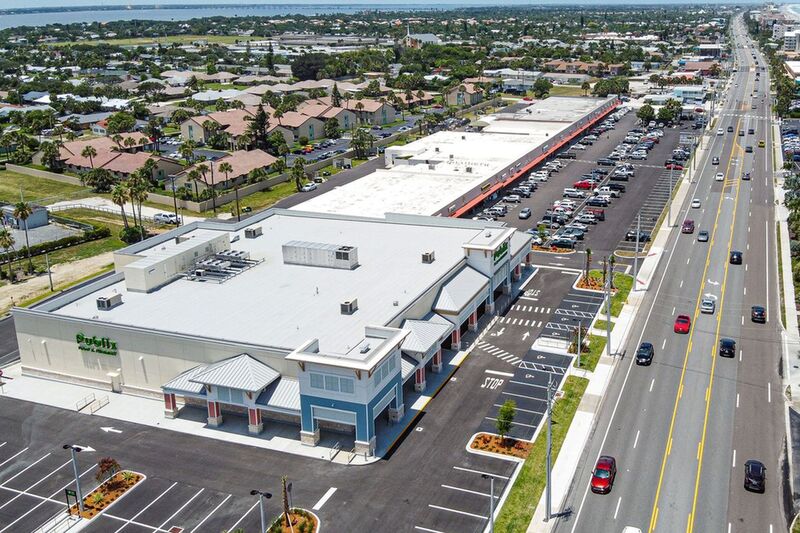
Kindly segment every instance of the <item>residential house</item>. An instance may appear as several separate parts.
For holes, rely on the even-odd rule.
[[[609,75],[614,76],[619,76],[625,74],[627,70],[626,65],[622,63],[616,64],[609,64],[607,67],[607,71]]]
[[[696,72],[703,76],[710,76],[715,72],[720,72],[720,66],[718,62],[714,61],[686,61],[682,67],[682,71],[687,72]]]
[[[350,130],[356,123],[356,116],[353,112],[342,107],[338,107],[322,103],[315,100],[303,102],[298,106],[297,111],[305,115],[316,118],[324,122],[330,119],[336,119],[341,130]]]
[[[193,187],[198,192],[209,187],[219,190],[228,189],[245,183],[250,172],[255,169],[262,169],[268,172],[271,165],[276,162],[277,158],[259,149],[246,151],[242,150],[233,152],[214,161],[207,161],[202,163],[208,169],[205,180],[197,181],[192,180],[189,176],[192,170],[197,169],[200,163],[184,169],[175,175],[175,182],[177,186]],[[225,162],[229,163],[233,170],[227,174],[219,171],[220,165]]]
[[[292,133],[294,142],[298,140],[302,137],[306,137],[311,141],[324,138],[324,122],[318,118],[294,111],[284,112],[283,117],[277,118],[273,117],[269,120],[271,125],[277,122],[279,126],[288,130]]]
[[[195,116],[188,119],[181,124],[181,139],[190,140],[200,144],[205,144],[212,133],[205,125],[208,120],[220,124],[220,129],[230,136],[231,144],[235,147],[239,138],[247,132],[251,120],[255,115],[258,107],[247,107],[243,109],[232,109],[227,111]],[[270,118],[268,132],[278,131],[283,135],[287,145],[291,146],[295,141],[294,133],[287,128],[280,126],[275,118]],[[265,105],[264,110],[272,117],[275,110]]]
[[[396,114],[394,107],[387,103],[368,98],[364,98],[360,100],[342,98],[340,103],[344,108],[349,110],[355,114],[357,121],[361,124],[384,125],[394,121]],[[332,105],[330,96],[326,96],[315,100],[325,105]],[[400,98],[405,96],[397,94]]]
[[[77,124],[82,129],[92,129],[93,126],[99,122],[105,120],[110,117],[113,113],[109,112],[97,112],[99,113],[83,114],[73,114],[58,118],[61,123],[70,123]]]
[[[460,107],[465,106],[472,106],[483,100],[483,91],[478,87],[470,83],[462,83],[445,92],[444,96],[446,104],[449,106],[456,106]]]

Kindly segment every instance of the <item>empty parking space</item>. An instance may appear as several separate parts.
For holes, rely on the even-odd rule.
[[[568,341],[572,339],[579,324],[587,327],[602,305],[605,297],[600,293],[573,289],[565,296],[549,318],[544,328],[542,336],[564,341]]]
[[[419,511],[413,531],[441,533],[482,532],[488,523],[490,511],[490,500],[494,497],[495,507],[511,476],[515,463],[494,458],[479,456],[470,456],[467,462],[455,465],[446,477],[446,482],[441,484],[435,496],[428,504],[427,508]],[[489,477],[494,478],[494,487],[492,495],[492,482]]]
[[[638,226],[640,231],[651,237],[660,217],[671,196],[672,188],[677,187],[681,178],[680,173],[662,169],[658,180],[651,190],[647,198],[638,211]],[[635,215],[626,231],[626,235],[617,246],[618,251],[632,252],[636,251],[636,239],[628,236],[628,232],[635,232],[637,228],[637,220]],[[640,252],[644,247],[645,243],[640,241],[639,247]]]

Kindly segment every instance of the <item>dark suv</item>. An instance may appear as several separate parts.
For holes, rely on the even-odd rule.
[[[719,355],[725,357],[735,357],[736,344],[734,340],[729,338],[724,338],[720,340],[719,347]]]
[[[752,306],[751,311],[751,318],[752,322],[765,323],[766,321],[766,311],[764,307],[756,305],[757,306]]]
[[[741,265],[742,263],[742,252],[733,250],[735,251],[730,251],[730,263],[732,264],[736,264]]]
[[[652,344],[648,342],[642,342],[636,353],[636,365],[650,365],[652,362],[654,354],[654,348]]]
[[[631,241],[635,242],[637,239],[637,230],[629,230],[625,236],[625,241]],[[638,239],[640,243],[647,242],[650,240],[650,235],[643,231],[638,231]]]
[[[749,491],[757,492],[761,493],[765,492],[766,472],[766,468],[760,461],[754,460],[748,460],[745,464],[744,473],[745,477],[744,482],[744,488]]]

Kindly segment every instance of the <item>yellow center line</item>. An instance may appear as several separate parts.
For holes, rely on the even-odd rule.
[[[699,491],[707,430],[716,364],[718,358],[716,353],[719,340],[724,304],[730,261],[726,259],[722,284],[715,336],[711,351],[712,363],[709,375],[709,380],[701,439],[699,445],[699,459],[696,477],[690,517],[686,532],[692,533],[694,525],[694,519]],[[739,195],[744,163],[744,151],[740,143],[736,140],[735,147],[740,154],[742,163],[739,167],[739,179],[736,186],[736,192],[734,200],[731,227],[726,255],[730,253],[734,237]]]
[[[670,423],[668,436],[666,442],[668,443],[663,456],[651,516],[648,533],[652,533],[656,526],[658,514],[658,504],[668,457],[670,453],[680,397],[679,392],[684,383],[696,320],[699,315],[699,306],[705,285],[713,247],[709,246],[696,302],[692,325],[689,331],[689,339],[682,366],[678,390],[676,394]],[[711,241],[713,242],[718,226],[719,219],[725,192],[721,191],[711,237]],[[725,174],[727,176],[731,168],[737,144],[735,140],[728,161]],[[737,118],[736,129],[737,131],[742,118]]]

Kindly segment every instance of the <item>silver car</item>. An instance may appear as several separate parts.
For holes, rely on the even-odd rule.
[[[701,312],[705,314],[714,314],[715,310],[715,300],[708,298],[703,298],[701,301],[700,308]]]

